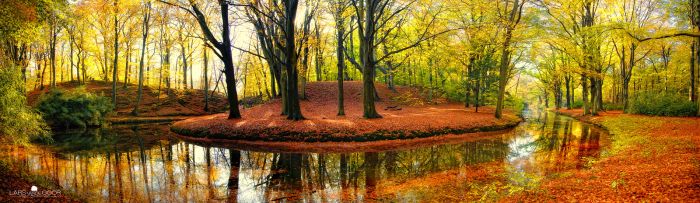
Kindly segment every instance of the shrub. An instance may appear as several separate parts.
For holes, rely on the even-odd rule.
[[[640,114],[662,116],[693,116],[697,111],[697,105],[686,98],[686,97],[678,95],[662,93],[657,93],[645,92],[637,95],[637,97],[631,101],[630,111],[633,113]]]
[[[59,128],[66,128],[79,127],[84,128],[90,126],[98,126],[103,124],[104,118],[113,108],[111,101],[105,97],[86,92],[83,88],[77,88],[69,92],[63,90],[57,89],[52,90],[41,96],[37,108],[42,114],[44,118],[52,127]]]
[[[606,111],[615,110],[623,110],[624,106],[623,104],[608,103],[604,103],[603,106]]]
[[[521,115],[523,111],[525,108],[525,103],[521,98],[510,96],[512,95],[507,95],[504,102],[507,107],[511,108],[512,112],[513,110],[516,115]]]
[[[41,139],[45,141],[50,141],[51,139],[48,127],[38,112],[34,111],[27,103],[24,93],[24,83],[21,77],[21,72],[19,68],[15,67],[0,67],[0,141],[7,142],[11,142],[17,144],[24,144],[33,139]]]
[[[579,109],[577,108],[582,108],[583,106],[583,101],[581,100],[575,100],[572,105],[572,108]]]

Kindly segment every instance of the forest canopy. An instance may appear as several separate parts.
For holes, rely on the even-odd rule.
[[[58,83],[70,82],[84,85],[97,80],[112,83],[112,103],[117,104],[116,90],[133,84],[138,86],[138,95],[131,113],[138,116],[143,88],[199,90],[208,98],[213,94],[225,94],[228,99],[229,119],[241,118],[239,101],[248,98],[267,100],[280,98],[283,105],[280,113],[292,120],[305,119],[298,101],[306,99],[305,87],[307,83],[317,81],[338,81],[338,90],[342,97],[343,81],[356,80],[363,83],[363,118],[381,118],[374,104],[379,98],[374,84],[383,83],[392,90],[397,85],[418,87],[427,98],[443,98],[469,106],[494,105],[496,118],[500,118],[503,108],[516,108],[524,103],[559,108],[583,107],[585,115],[611,109],[642,113],[637,107],[650,97],[670,97],[674,104],[691,102],[696,105],[680,104],[680,115],[698,115],[698,72],[700,57],[700,4],[698,0],[502,0],[495,1],[389,0],[233,0],[229,1],[175,0],[68,0],[60,1],[38,0],[25,1],[9,0],[1,5],[2,68],[19,71],[24,88],[33,90],[56,87]],[[344,115],[343,98],[338,99],[338,115]]]

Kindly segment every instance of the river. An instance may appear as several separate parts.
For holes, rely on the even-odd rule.
[[[434,199],[438,195],[451,195],[471,192],[477,193],[485,191],[438,191],[434,193],[420,181],[438,181],[444,175],[464,177],[458,180],[477,182],[481,185],[489,185],[490,181],[503,181],[516,186],[523,186],[566,171],[584,170],[604,152],[611,140],[605,131],[567,117],[543,112],[526,114],[526,121],[509,131],[477,140],[415,148],[376,152],[332,153],[278,153],[259,151],[242,151],[210,144],[192,143],[180,140],[169,132],[167,124],[123,125],[77,132],[56,133],[56,144],[1,148],[0,158],[22,166],[27,172],[48,177],[64,188],[91,202],[194,202],[217,201],[259,202],[276,201],[334,202],[387,200],[416,201]],[[491,173],[482,174],[476,170],[487,170],[502,174],[498,180],[494,180]]]

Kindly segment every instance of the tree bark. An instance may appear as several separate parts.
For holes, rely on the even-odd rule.
[[[695,63],[696,57],[696,44],[694,39],[692,46],[691,44],[691,48],[690,67],[690,97],[691,101],[696,102],[697,100],[696,82]]]
[[[571,77],[567,75],[566,77],[565,75],[566,94],[566,96],[567,104],[566,102],[567,109],[571,110],[572,108],[572,103],[573,105],[571,92],[570,87],[571,89]]]
[[[510,63],[510,49],[509,51],[512,35],[512,33],[519,22],[521,15],[523,6],[519,0],[515,0],[506,26],[505,39],[502,46],[501,58],[499,70],[499,89],[496,108],[495,117],[499,119],[502,118],[502,111],[504,103],[505,90],[507,83],[509,75]]]
[[[131,114],[135,116],[139,115],[139,107],[142,100],[143,89],[144,69],[145,52],[147,51],[146,42],[148,37],[150,16],[151,7],[151,3],[149,1],[145,6],[145,11],[143,21],[142,30],[143,28],[141,53],[139,65],[138,87],[137,96],[137,100],[133,110],[132,110]]]
[[[344,107],[344,89],[343,85],[345,68],[344,48],[345,23],[343,13],[346,7],[346,3],[340,0],[336,0],[334,3],[335,11],[333,14],[336,25],[336,46],[337,68],[337,79],[338,95],[337,99],[338,105],[338,109],[337,116],[345,116]]]
[[[208,59],[207,50],[206,46],[204,46],[203,53],[203,64],[204,70],[203,74],[204,80],[204,86],[203,90],[204,98],[205,102],[203,110],[206,112],[209,112],[209,96],[208,92],[209,88],[209,84],[208,73],[209,73],[208,66]]]
[[[584,115],[586,115],[590,114],[590,111],[588,97],[588,89],[589,91],[588,83],[588,79],[583,73],[581,76],[582,94],[583,107]]]
[[[303,120],[304,118],[302,114],[299,100],[298,73],[297,64],[298,66],[298,57],[295,43],[295,26],[294,21],[296,17],[298,2],[297,0],[286,0],[284,3],[284,8],[286,12],[284,23],[284,27],[285,33],[284,37],[286,42],[284,47],[285,57],[285,63],[287,78],[286,84],[287,98],[287,111],[288,109],[287,119],[292,120]]]
[[[112,77],[112,98],[113,108],[116,108],[117,103],[116,100],[116,88],[117,84],[118,58],[118,49],[119,45],[118,40],[119,42],[118,23],[118,0],[115,0],[114,3],[115,12],[114,17],[114,35],[115,33],[114,40],[114,49]],[[143,23],[146,24],[148,23]]]

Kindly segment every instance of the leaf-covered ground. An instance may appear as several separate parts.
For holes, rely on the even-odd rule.
[[[682,117],[659,117],[623,114],[615,111],[609,112],[604,112],[599,116],[581,116],[581,110],[563,110],[559,113],[576,117],[581,120],[599,125],[609,130],[613,140],[611,148],[607,153],[603,154],[604,158],[594,164],[590,170],[576,171],[569,176],[544,182],[541,187],[547,192],[546,194],[524,195],[516,198],[528,197],[527,200],[578,201],[588,202],[593,201],[668,201],[672,202],[685,201],[700,201],[700,161],[699,157],[700,135],[700,118]]]
[[[397,87],[396,93],[381,85],[376,85],[381,99],[376,105],[377,110],[384,117],[380,119],[362,119],[361,82],[344,82],[345,116],[337,116],[337,87],[335,82],[317,82],[307,84],[307,99],[301,102],[302,112],[306,120],[300,121],[292,121],[281,115],[281,101],[274,100],[265,104],[242,110],[242,119],[229,120],[226,113],[199,117],[177,122],[172,127],[173,131],[193,137],[212,139],[315,142],[320,141],[365,141],[419,138],[437,135],[498,130],[513,127],[521,120],[509,112],[501,119],[494,119],[492,108],[482,107],[476,113],[474,108],[466,108],[460,103],[448,103],[443,100],[429,101],[424,93],[417,89],[408,87]]]

